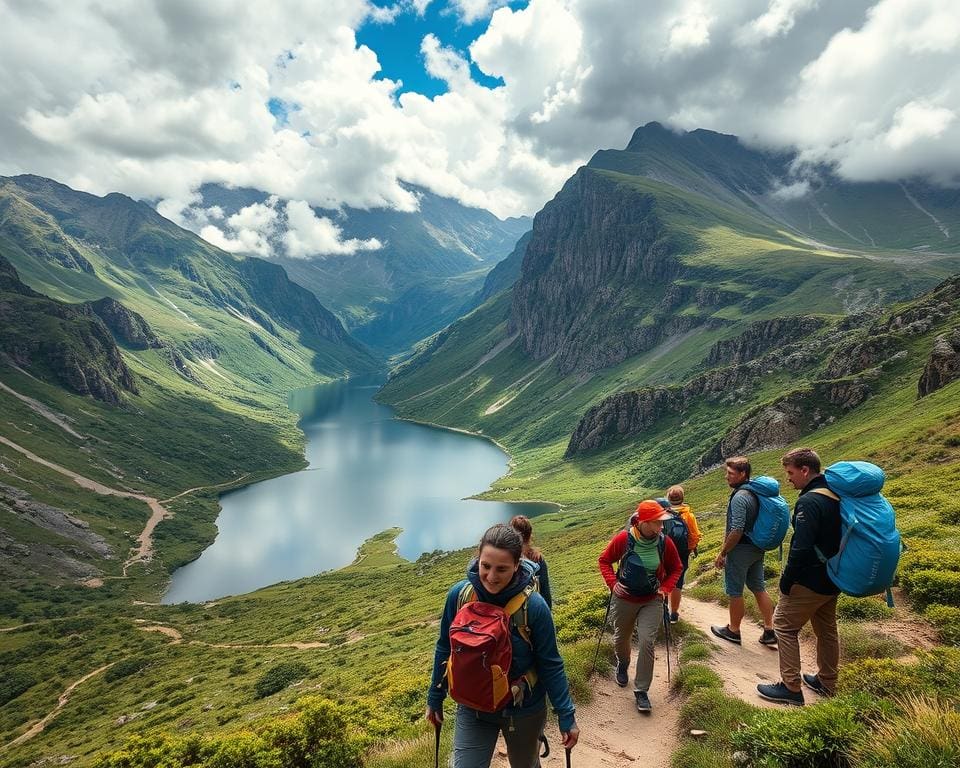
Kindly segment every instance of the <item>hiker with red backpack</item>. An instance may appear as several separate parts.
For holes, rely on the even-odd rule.
[[[498,737],[502,732],[511,768],[539,768],[539,739],[547,717],[545,699],[548,695],[558,717],[563,746],[570,751],[580,737],[550,609],[533,584],[533,568],[522,560],[523,542],[521,535],[508,525],[497,524],[486,531],[480,542],[476,559],[468,567],[467,578],[455,584],[447,593],[435,654],[433,674],[428,694],[425,716],[439,732],[443,719],[443,702],[448,692],[457,703],[453,750],[453,768],[486,768],[491,762]]]
[[[774,626],[778,641],[781,682],[756,686],[761,698],[780,703],[804,705],[801,682],[820,695],[831,696],[836,689],[840,651],[837,615],[838,588],[828,575],[826,559],[837,555],[841,541],[841,519],[838,496],[831,491],[823,474],[819,455],[812,448],[799,448],[784,454],[782,463],[788,482],[800,492],[793,514],[794,533],[780,580],[780,595],[774,618]],[[801,674],[799,635],[801,629],[808,621],[815,632],[818,670],[816,674]]]
[[[615,680],[620,687],[627,687],[632,634],[636,630],[640,646],[634,675],[634,695],[638,711],[648,713],[653,709],[648,694],[652,682],[655,657],[655,642],[662,619],[665,603],[681,575],[683,568],[675,543],[663,535],[663,523],[673,517],[656,500],[643,500],[631,517],[626,528],[612,538],[598,560],[600,571],[611,593],[609,612],[613,624],[616,659]],[[613,566],[618,563],[617,571]]]
[[[715,561],[715,568],[724,570],[724,591],[728,598],[729,622],[724,626],[710,626],[712,634],[729,642],[740,645],[742,641],[740,627],[745,614],[744,587],[748,588],[753,594],[762,617],[764,630],[758,642],[765,645],[775,645],[778,641],[773,629],[773,604],[766,590],[764,570],[764,555],[770,544],[767,540],[771,535],[778,546],[782,542],[789,522],[789,510],[779,493],[779,485],[773,478],[763,477],[751,482],[751,464],[746,456],[737,456],[725,459],[725,479],[732,491],[728,502],[725,537]],[[776,500],[778,509],[785,517],[777,521],[780,531],[775,533],[767,526],[761,526],[761,515],[767,509],[765,500]]]
[[[669,622],[676,624],[679,620],[679,610],[686,573],[688,569],[690,556],[698,557],[697,547],[702,537],[695,517],[689,504],[684,503],[684,488],[680,485],[673,485],[668,489],[666,498],[668,511],[673,515],[673,520],[664,521],[664,534],[674,540],[684,569],[669,597]]]

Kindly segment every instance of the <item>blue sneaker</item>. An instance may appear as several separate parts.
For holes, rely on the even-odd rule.
[[[804,706],[804,697],[802,691],[792,692],[782,681],[774,684],[761,684],[757,686],[757,690],[760,697],[769,701],[785,704],[800,706]]]
[[[803,682],[806,686],[822,697],[829,697],[833,695],[833,693],[823,685],[818,676],[805,673],[802,676]]]
[[[678,612],[671,612],[669,615],[669,622],[672,624],[676,624],[679,620],[679,616]]]

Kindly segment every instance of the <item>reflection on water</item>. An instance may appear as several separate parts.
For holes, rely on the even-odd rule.
[[[488,526],[520,512],[532,516],[554,508],[550,505],[466,500],[462,497],[478,493],[507,471],[507,456],[487,440],[392,419],[392,410],[373,401],[377,383],[340,382],[294,392],[289,406],[302,416],[300,425],[307,437],[307,469],[240,489],[222,496],[217,538],[199,559],[176,571],[163,602],[202,601],[230,594],[244,593],[276,582],[308,576],[351,563],[361,542],[386,528],[399,527],[404,530],[397,542],[401,556],[413,560],[426,551],[457,549],[475,543]]]

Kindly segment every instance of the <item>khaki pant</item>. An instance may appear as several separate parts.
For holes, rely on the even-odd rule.
[[[663,620],[663,603],[657,596],[650,602],[641,604],[635,603],[613,596],[611,607],[614,645],[618,663],[628,664],[631,656],[631,641],[634,628],[637,632],[639,648],[634,680],[634,690],[647,692],[652,684],[655,655],[655,643],[660,625]]]
[[[774,628],[778,642],[781,679],[790,690],[801,690],[801,664],[799,640],[799,632],[809,620],[817,639],[817,652],[818,676],[821,683],[828,691],[835,692],[837,682],[840,648],[836,614],[838,596],[819,594],[799,584],[793,584],[788,595],[781,593],[774,617]]]

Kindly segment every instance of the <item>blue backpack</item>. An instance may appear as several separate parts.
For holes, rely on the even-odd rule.
[[[738,488],[748,490],[756,496],[759,506],[757,518],[751,529],[745,532],[754,545],[767,552],[781,547],[790,525],[790,508],[786,501],[779,493],[779,482],[770,476],[761,476],[749,481]]]
[[[817,549],[817,554],[826,565],[829,577],[843,593],[857,598],[887,592],[887,605],[893,605],[891,588],[902,548],[900,534],[896,527],[894,509],[887,499],[880,494],[886,476],[880,467],[866,461],[842,461],[827,467],[823,474],[832,494],[821,488],[813,491],[839,500],[841,520],[841,540],[839,550],[833,557],[827,558]]]

